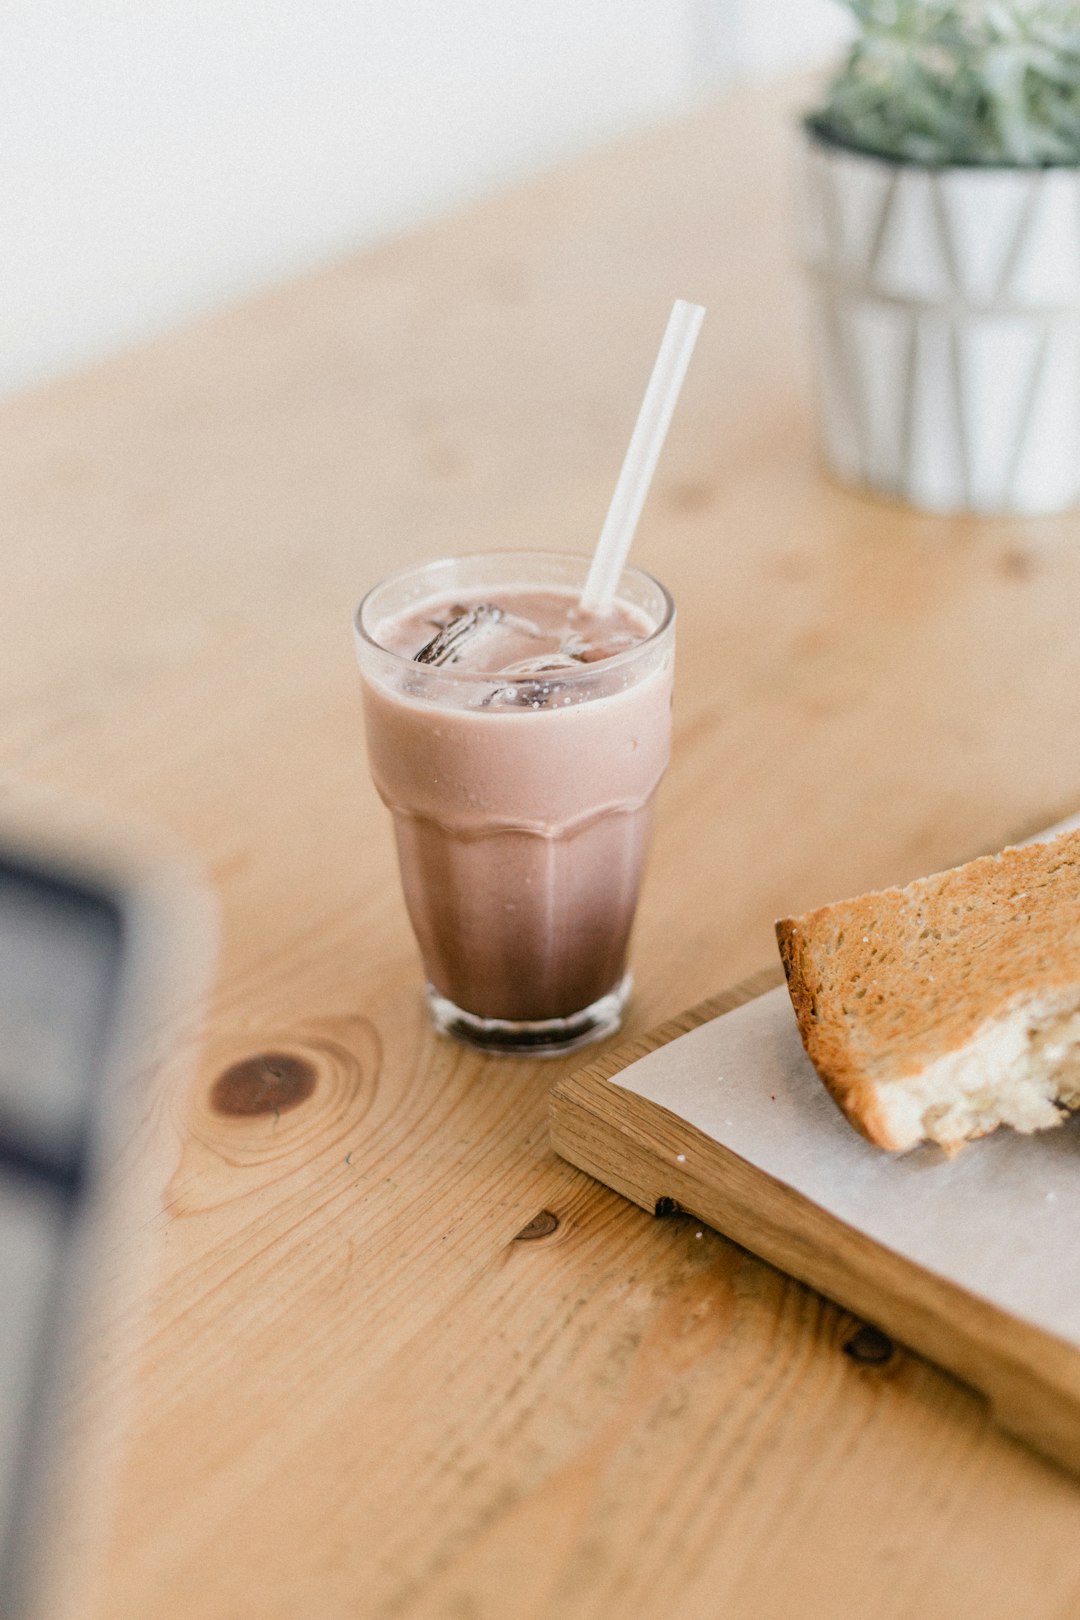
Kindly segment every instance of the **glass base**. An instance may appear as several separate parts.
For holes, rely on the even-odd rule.
[[[620,1027],[622,1015],[632,987],[632,975],[628,972],[611,991],[580,1011],[566,1017],[533,1021],[517,1021],[480,1017],[465,1011],[440,994],[429,982],[426,986],[426,998],[436,1029],[492,1054],[540,1058],[560,1056],[615,1033]]]

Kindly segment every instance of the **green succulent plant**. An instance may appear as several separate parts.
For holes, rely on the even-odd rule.
[[[1080,0],[848,0],[841,0],[855,16],[859,31],[844,65],[828,89],[824,105],[807,122],[823,137],[878,155],[931,166],[950,164],[1028,166],[1080,164]]]

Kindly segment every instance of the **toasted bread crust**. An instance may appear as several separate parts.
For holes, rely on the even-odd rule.
[[[894,1151],[902,1145],[893,1138],[872,1086],[854,1068],[846,1051],[836,1039],[837,1029],[829,1022],[821,1023],[818,1018],[817,1001],[820,984],[812,950],[804,949],[807,937],[801,929],[816,914],[812,913],[801,919],[781,918],[775,925],[780,953],[796,1018],[805,1049],[824,1084],[844,1114],[860,1133],[875,1146]]]
[[[820,1077],[849,1120],[870,1142],[892,1151],[907,1144],[896,1142],[880,1100],[879,1087],[917,1075],[937,1060],[968,1045],[985,1026],[1030,999],[1074,995],[1080,987],[1080,831],[1042,845],[1014,848],[896,888],[870,893],[776,922],[777,939],[803,1044]]]

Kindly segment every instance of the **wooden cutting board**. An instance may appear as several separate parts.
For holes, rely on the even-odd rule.
[[[940,1364],[986,1395],[998,1426],[1080,1473],[1080,1118],[1033,1138],[1002,1129],[950,1160],[933,1147],[894,1157],[871,1147],[841,1117],[805,1056],[778,965],[592,1062],[556,1084],[550,1102],[551,1142],[561,1156],[658,1216],[684,1210]]]

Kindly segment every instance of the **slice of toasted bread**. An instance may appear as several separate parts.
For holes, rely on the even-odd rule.
[[[898,1152],[930,1139],[949,1151],[1006,1123],[1025,1134],[1061,1123],[1064,1110],[1080,1106],[1080,834],[1079,830],[1043,844],[1011,849],[908,884],[844,901],[775,924],[778,941],[802,1038],[810,1059],[847,1118],[874,1144]]]

